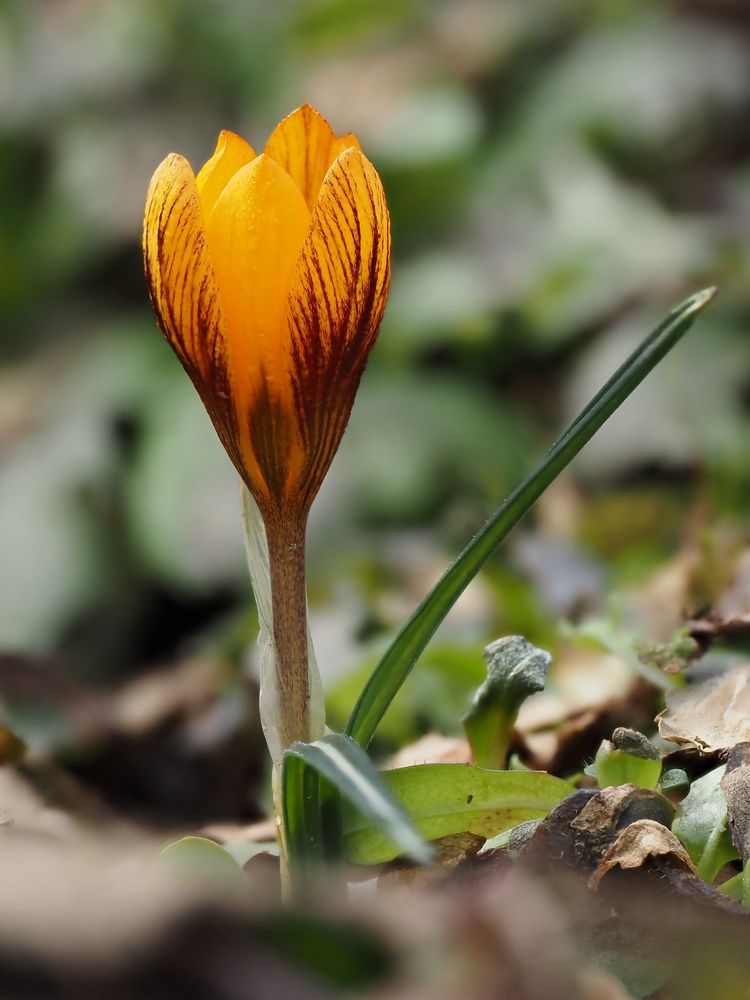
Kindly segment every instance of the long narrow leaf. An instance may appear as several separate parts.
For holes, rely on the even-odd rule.
[[[372,825],[382,832],[404,854],[421,863],[429,861],[432,855],[430,850],[393,794],[383,777],[363,750],[349,738],[340,734],[333,734],[313,743],[296,742],[285,752],[282,762],[282,804],[290,865],[293,871],[302,869],[311,862],[323,860],[318,778],[324,779]]]
[[[429,641],[458,598],[502,540],[529,510],[544,491],[649,373],[678,342],[715,295],[715,289],[707,289],[696,294],[677,307],[642,343],[606,383],[550,450],[541,463],[490,518],[449,568],[402,628],[369,679],[348,721],[346,733],[363,747],[368,745],[379,722]]]

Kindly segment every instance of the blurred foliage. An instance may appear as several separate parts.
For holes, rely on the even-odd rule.
[[[750,17],[745,5],[696,0],[503,0],[303,0],[164,0],[5,0],[0,15],[0,649],[54,657],[69,670],[102,685],[202,643],[235,660],[253,626],[242,556],[236,481],[193,390],[155,329],[146,298],[138,243],[144,194],[150,174],[165,153],[178,149],[200,165],[220,128],[234,128],[259,145],[279,116],[308,99],[341,131],[353,129],[384,177],[394,223],[394,278],[390,305],[342,448],[314,511],[310,543],[312,625],[324,674],[330,682],[361,667],[478,524],[665,307],[701,285],[719,284],[722,296],[706,320],[622,410],[577,464],[570,484],[579,511],[561,533],[612,582],[636,579],[674,549],[702,504],[705,524],[720,515],[747,527],[750,360]],[[561,608],[546,606],[538,578],[512,546],[462,602],[386,724],[394,741],[435,725],[451,728],[482,671],[479,647],[500,633],[516,631],[547,645]],[[351,705],[347,680],[331,695],[335,722]]]

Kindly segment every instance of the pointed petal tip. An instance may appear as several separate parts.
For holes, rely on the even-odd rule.
[[[219,152],[226,148],[229,145],[236,142],[242,144],[242,146],[247,146],[249,145],[245,139],[237,133],[228,129],[222,129],[218,134],[215,152]]]
[[[324,133],[329,133],[331,140],[335,139],[335,132],[323,114],[309,102],[305,102],[293,110],[281,119],[275,127],[266,145],[266,150],[270,145],[273,147],[272,139],[300,130],[303,136],[307,134],[308,129],[313,122],[315,127],[322,129]]]

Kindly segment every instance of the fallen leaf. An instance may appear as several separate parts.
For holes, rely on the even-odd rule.
[[[485,838],[471,833],[460,833],[433,841],[432,845],[436,852],[436,861],[428,866],[415,865],[407,860],[399,859],[389,864],[378,880],[378,886],[398,885],[422,886],[435,884],[474,859],[485,843]]]
[[[691,634],[705,645],[732,633],[744,631],[750,628],[750,548],[741,552],[734,565],[731,582],[727,588],[719,597],[708,615],[690,621],[689,626]]]
[[[710,752],[731,747],[750,740],[750,667],[743,666],[680,690],[671,691],[666,694],[666,707],[657,718],[660,736],[673,742],[694,747],[703,752]]]
[[[570,645],[555,657],[548,685],[544,691],[532,696],[521,706],[515,728],[524,749],[523,759],[535,768],[561,773],[575,769],[583,757],[593,756],[602,739],[609,737],[615,727],[625,725],[643,727],[652,723],[654,689],[634,674],[628,664],[612,655]]]
[[[646,819],[661,825],[670,824],[673,810],[671,805],[659,792],[628,785],[599,790],[581,789],[568,796],[540,822],[521,855],[526,865],[544,870],[561,865],[589,874],[594,870],[624,827]]]
[[[744,864],[750,859],[750,743],[743,743],[734,747],[727,758],[726,770],[721,781],[721,788],[726,799],[732,842],[739,852]]]
[[[675,834],[665,826],[653,820],[641,819],[625,827],[603,857],[588,883],[590,888],[596,889],[604,876],[613,868],[618,866],[623,869],[641,868],[649,858],[668,855],[692,874],[697,874],[690,858]]]

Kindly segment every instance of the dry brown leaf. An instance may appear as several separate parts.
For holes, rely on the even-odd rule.
[[[684,623],[686,609],[691,606],[691,587],[693,579],[700,566],[700,552],[692,547],[688,547],[668,563],[659,568],[644,586],[631,592],[627,601],[630,611],[638,622],[642,633],[654,642],[668,642]]]
[[[666,827],[652,820],[641,819],[625,827],[603,857],[589,881],[590,888],[596,889],[604,876],[613,868],[618,866],[623,869],[632,869],[641,867],[651,857],[668,855],[693,874],[697,873],[687,853],[674,833]]]
[[[537,769],[558,771],[577,766],[582,756],[593,755],[602,739],[610,735],[614,727],[625,724],[636,727],[648,724],[653,718],[653,690],[635,675],[629,665],[612,655],[571,645],[561,651],[555,658],[545,690],[527,699],[521,707],[515,729],[523,744],[523,758]]]
[[[724,776],[721,781],[721,788],[727,801],[729,820],[732,840],[745,864],[750,857],[750,743],[742,743],[733,748],[728,757]]]
[[[666,708],[657,718],[661,737],[680,744],[694,747],[703,752],[710,752],[731,747],[750,740],[750,667],[744,666],[681,690],[669,692],[666,696]]]
[[[738,555],[736,551],[726,557],[730,570],[728,584],[725,580],[711,602],[711,610],[705,615],[691,620],[688,624],[691,636],[705,647],[725,636],[750,629],[750,549],[742,549]]]
[[[130,682],[113,695],[110,705],[112,723],[118,731],[131,736],[140,736],[160,725],[169,717],[192,714],[213,700],[223,669],[222,664],[209,658],[197,657],[166,665]]]
[[[719,621],[743,623],[750,626],[750,549],[746,549],[740,555],[735,564],[732,580],[728,588],[716,603],[715,614]]]
[[[636,786],[631,784],[627,784],[619,786],[612,786],[601,790],[590,799],[570,825],[575,829],[590,833],[608,831],[613,828],[619,819],[623,809],[637,791]]]
[[[400,885],[421,886],[436,884],[466,863],[470,863],[485,843],[485,838],[471,833],[462,833],[445,837],[432,842],[437,855],[435,862],[429,866],[417,866],[407,861],[398,860],[389,865],[378,880],[379,887]]]

